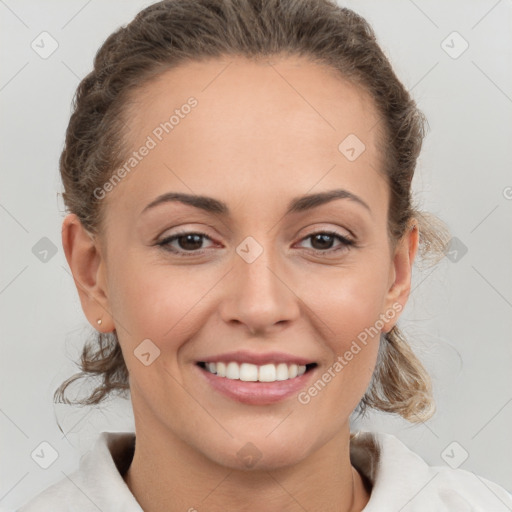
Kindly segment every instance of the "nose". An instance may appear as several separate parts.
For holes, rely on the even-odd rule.
[[[243,326],[250,334],[263,336],[284,328],[299,316],[300,311],[299,298],[294,294],[291,274],[276,254],[265,246],[262,253],[252,262],[248,262],[238,254],[234,254],[234,266],[229,276],[230,284],[226,289],[220,308],[221,318],[228,324]]]

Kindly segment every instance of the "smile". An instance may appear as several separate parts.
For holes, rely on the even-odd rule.
[[[249,363],[239,363],[232,361],[228,362],[199,362],[198,365],[206,371],[219,377],[224,377],[231,380],[238,380],[248,382],[269,382],[284,381],[296,378],[301,376],[307,371],[317,365],[315,363],[305,365],[289,364],[285,363],[257,365]]]

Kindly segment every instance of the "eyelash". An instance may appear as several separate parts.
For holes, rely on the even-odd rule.
[[[187,235],[198,235],[212,241],[210,237],[206,234],[201,232],[193,231],[188,232],[184,231],[185,232],[180,232],[168,237],[157,243],[164,250],[181,257],[190,257],[204,254],[206,249],[191,251],[177,250],[170,247],[170,243],[178,239]],[[307,236],[301,239],[301,241],[306,240],[321,234],[336,237],[342,244],[342,246],[334,249],[332,248],[324,250],[316,249],[310,249],[316,252],[330,254],[330,253],[342,250],[347,250],[347,248],[356,246],[356,242],[353,240],[341,235],[334,231],[319,231],[310,234]]]

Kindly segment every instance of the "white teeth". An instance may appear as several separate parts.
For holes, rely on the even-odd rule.
[[[280,363],[278,365],[270,364],[266,364],[260,366],[248,363],[227,362],[227,364],[223,362],[209,362],[204,364],[206,370],[220,377],[224,377],[234,380],[240,380],[250,382],[271,382],[288,380],[304,374],[307,366],[303,365]]]
[[[239,376],[240,380],[245,381],[258,381],[258,366],[252,364],[246,363],[241,363],[239,371]]]
[[[217,362],[219,363],[216,363],[216,372],[218,376],[222,377],[226,377],[226,367],[225,363],[221,362]]]
[[[240,378],[239,365],[235,362],[230,362],[227,364],[226,371],[226,377],[229,379],[238,379]]]
[[[274,382],[276,379],[276,366],[273,364],[267,364],[259,367],[258,375],[259,379],[257,379],[261,382]]]
[[[288,367],[289,377],[289,378],[293,378],[297,376],[298,370],[298,366],[299,365],[293,364]]]
[[[276,370],[276,380],[280,381],[287,380],[289,377],[288,367],[285,363],[281,363],[277,365]]]

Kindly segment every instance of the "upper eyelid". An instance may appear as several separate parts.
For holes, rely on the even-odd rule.
[[[351,229],[346,227],[338,226],[338,228],[327,227],[323,227],[313,228],[314,230],[305,234],[301,236],[301,239],[319,233],[331,232],[341,237],[355,240],[358,238]],[[204,232],[205,230],[202,228],[193,229],[195,228],[186,228],[179,231],[166,236],[160,236],[156,239],[164,240],[171,237],[179,235],[194,234],[201,234],[209,238],[213,241],[215,238]],[[345,231],[349,234],[347,235],[338,232],[339,229]],[[312,229],[308,226],[300,230],[301,231]],[[210,225],[205,225],[211,229],[216,229]],[[321,222],[314,224],[322,224]],[[163,232],[170,231],[168,229]]]
[[[352,235],[348,236],[342,234],[333,229],[329,229],[318,229],[308,234],[301,236],[298,242],[304,241],[318,234],[328,234],[332,236],[337,237],[343,242],[352,245],[356,243],[355,239]],[[193,234],[198,235],[209,240],[210,241],[215,244],[215,240],[207,234],[200,231],[188,230],[171,234],[162,238],[157,244],[162,246],[170,243],[176,241],[179,237]],[[183,252],[193,254],[209,248],[205,248],[194,251],[186,251],[182,249],[178,249],[177,252]],[[324,251],[328,252],[329,250]]]
[[[188,230],[190,231],[186,231],[174,233],[163,237],[156,242],[158,244],[162,244],[165,242],[171,241],[175,241],[177,239],[182,236],[191,235],[198,235],[211,241],[211,242],[215,242],[215,241],[212,237],[205,233],[198,231]]]
[[[349,235],[347,235],[340,233],[335,229],[331,228],[319,228],[309,233],[300,236],[301,240],[317,234],[329,233],[343,238],[350,239],[354,239],[355,237],[352,232],[345,228]],[[197,230],[191,229],[180,231],[164,236],[158,237],[160,242],[174,237],[183,236],[191,234],[195,234],[203,236],[213,241],[214,241],[214,237],[213,237],[199,229]]]

